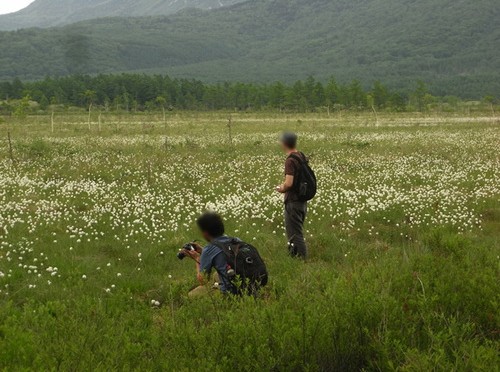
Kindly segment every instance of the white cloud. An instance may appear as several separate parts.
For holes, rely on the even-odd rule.
[[[0,14],[4,14],[14,12],[24,8],[34,1],[35,0],[0,0]]]

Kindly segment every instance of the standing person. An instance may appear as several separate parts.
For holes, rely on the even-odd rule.
[[[308,161],[305,155],[297,150],[297,142],[298,138],[295,133],[285,132],[281,138],[281,145],[283,150],[288,156],[285,163],[285,182],[276,188],[277,192],[284,194],[285,226],[290,256],[306,259],[308,252],[304,237],[304,224],[306,219],[308,204],[308,200],[312,199],[316,193],[316,178],[313,171],[308,165]]]

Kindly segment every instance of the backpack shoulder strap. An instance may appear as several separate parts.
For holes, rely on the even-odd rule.
[[[210,243],[221,249],[226,256],[231,256],[231,252],[235,255],[239,254],[238,253],[239,246],[237,244],[240,242],[236,239],[232,239],[231,241],[226,244],[219,242],[212,242]],[[232,248],[234,247],[235,249]]]
[[[295,153],[291,153],[288,157],[298,161],[300,165],[305,165],[308,163],[307,160],[306,156],[301,152],[298,153],[302,155],[300,156]]]

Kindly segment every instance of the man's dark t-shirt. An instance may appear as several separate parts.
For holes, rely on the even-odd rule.
[[[295,159],[291,157],[288,157],[285,163],[285,175],[289,175],[294,176],[294,178],[298,176],[298,172],[301,166],[299,162]],[[291,202],[295,202],[300,201],[300,199],[295,189],[293,188],[285,193],[285,203]],[[296,152],[292,154],[294,154],[302,158],[303,158],[302,153]]]

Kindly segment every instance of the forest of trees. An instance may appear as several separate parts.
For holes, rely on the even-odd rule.
[[[340,109],[358,110],[423,111],[430,105],[437,102],[444,102],[452,106],[461,101],[455,97],[435,97],[428,93],[426,83],[416,81],[413,93],[407,94],[390,91],[382,82],[377,82],[368,90],[363,89],[362,84],[356,80],[348,84],[340,84],[332,77],[326,84],[311,78],[288,85],[278,82],[267,84],[238,83],[206,84],[198,80],[174,79],[167,76],[154,75],[119,74],[121,75],[77,76],[53,78],[32,82],[23,82],[18,79],[0,83],[0,113],[6,115],[15,113],[16,107],[23,105],[29,109],[29,102],[35,103],[33,110],[45,110],[50,107],[62,109],[72,107],[86,108],[91,105],[105,111],[151,111],[163,109],[194,110],[264,110],[268,109],[298,112],[315,111],[319,109],[335,110]],[[493,101],[493,96],[485,99]]]
[[[66,26],[46,29],[25,29],[12,32],[0,32],[0,80],[35,80],[79,74],[86,75],[130,73],[165,74],[178,78],[194,77],[208,83],[231,81],[268,83],[276,80],[289,84],[312,75],[324,83],[333,75],[344,85],[358,78],[366,91],[378,80],[391,89],[409,95],[415,88],[415,81],[422,80],[426,82],[431,93],[438,96],[453,95],[465,99],[479,99],[485,95],[500,96],[500,48],[491,47],[498,44],[499,32],[496,0],[457,1],[449,0],[398,1],[394,0],[367,1],[363,0],[254,0],[213,11],[187,10],[171,16],[94,19]],[[121,1],[126,5],[135,7],[136,1]],[[80,2],[84,8],[93,2]]]

